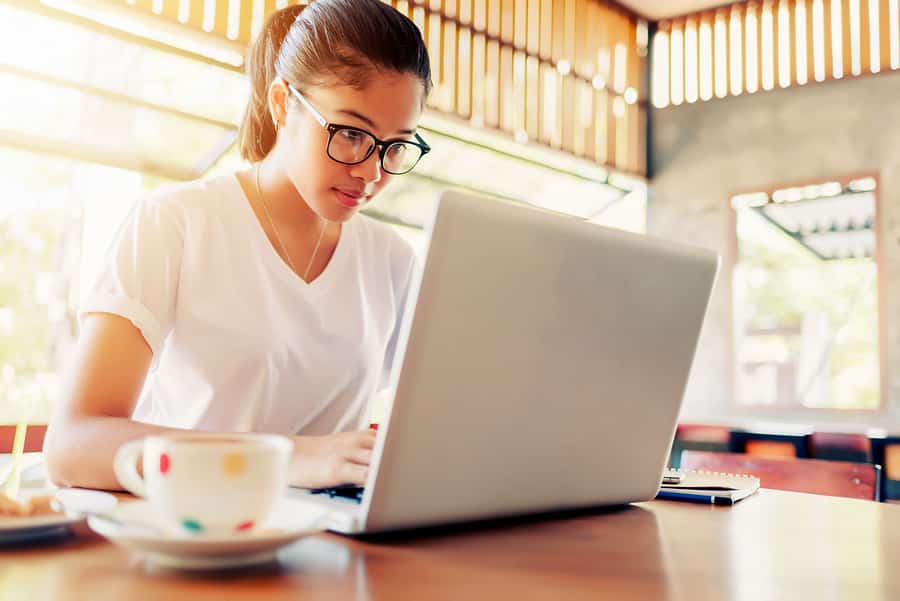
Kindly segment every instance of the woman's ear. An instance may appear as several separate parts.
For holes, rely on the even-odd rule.
[[[287,109],[287,100],[290,93],[286,83],[282,78],[278,77],[273,80],[268,89],[268,96],[267,98],[269,110],[276,131],[285,124]]]

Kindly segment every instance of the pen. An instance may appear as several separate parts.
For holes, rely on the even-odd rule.
[[[706,495],[702,495],[695,493],[684,493],[672,490],[661,489],[656,496],[657,499],[663,499],[695,502],[714,505],[734,505],[734,500],[726,496]]]

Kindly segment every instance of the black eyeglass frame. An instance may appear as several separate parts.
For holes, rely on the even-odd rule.
[[[376,149],[379,149],[379,167],[390,175],[401,175],[409,173],[431,149],[427,143],[418,133],[414,133],[416,141],[395,139],[391,140],[382,140],[370,132],[354,126],[331,123],[319,112],[301,92],[290,83],[285,81],[290,92],[299,100],[302,105],[308,109],[319,124],[330,134],[326,146],[326,153],[330,159],[341,164],[348,165],[360,164],[369,159]],[[346,130],[355,131],[372,138],[375,142],[362,159],[352,162],[343,161],[334,157],[331,153],[330,149],[332,141],[336,133]],[[410,168],[401,172],[391,171],[384,166],[384,158],[389,148],[396,144],[415,146],[421,151],[420,155]]]

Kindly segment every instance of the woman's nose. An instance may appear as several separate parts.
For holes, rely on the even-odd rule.
[[[363,162],[352,166],[351,173],[355,177],[361,179],[367,183],[374,183],[379,181],[382,176],[381,159],[379,149],[377,149]]]

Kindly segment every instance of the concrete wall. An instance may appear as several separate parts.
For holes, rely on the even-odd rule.
[[[730,357],[728,330],[731,313],[726,289],[732,279],[727,267],[721,274],[701,340],[682,415],[683,419],[739,423],[750,421],[790,421],[841,428],[880,427],[900,431],[900,74],[891,73],[653,110],[651,140],[653,171],[649,195],[648,233],[702,245],[724,252],[729,239],[728,202],[731,194],[866,172],[878,172],[880,179],[880,241],[883,253],[881,265],[885,304],[880,326],[886,330],[885,347],[887,372],[886,411],[873,415],[829,412],[786,414],[743,413],[733,405],[728,373]]]

